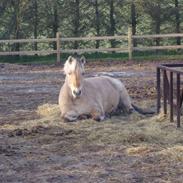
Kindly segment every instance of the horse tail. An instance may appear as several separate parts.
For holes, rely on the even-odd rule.
[[[155,111],[148,109],[143,109],[139,107],[134,104],[132,104],[133,107],[135,111],[136,111],[141,114],[145,115],[152,114],[150,115],[155,114]]]

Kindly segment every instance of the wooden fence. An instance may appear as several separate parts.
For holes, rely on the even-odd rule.
[[[128,35],[116,36],[108,36],[88,37],[73,37],[67,38],[61,37],[61,33],[57,33],[56,38],[35,39],[28,39],[8,40],[0,40],[0,44],[4,44],[25,43],[45,43],[56,42],[57,48],[56,50],[52,50],[30,51],[4,51],[0,52],[0,56],[5,55],[24,55],[45,54],[57,54],[57,62],[60,62],[60,55],[63,53],[71,53],[98,52],[109,52],[113,51],[120,52],[124,52],[128,53],[129,57],[129,61],[130,60],[132,59],[133,51],[157,50],[178,49],[183,49],[183,45],[179,45],[161,46],[149,46],[133,47],[133,40],[142,39],[147,39],[168,38],[172,38],[183,37],[183,33],[179,33],[175,34],[176,33],[169,34],[165,34],[145,35],[132,35],[132,31],[130,27],[128,30]],[[126,40],[128,46],[124,46],[119,48],[96,48],[76,49],[62,49],[62,42],[77,41],[96,41],[98,40],[104,40],[102,41],[111,40]]]

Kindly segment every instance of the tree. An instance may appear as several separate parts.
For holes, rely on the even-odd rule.
[[[98,0],[95,0],[94,7],[95,5],[95,14],[96,24],[95,22],[96,28],[96,35],[99,36],[100,36],[100,20],[99,7]],[[100,42],[98,39],[96,42],[96,48],[99,48],[100,44]]]
[[[75,0],[74,7],[75,5],[75,10],[74,25],[74,35],[75,37],[79,37],[80,35],[79,31],[80,27],[80,0]],[[74,44],[74,49],[77,49],[78,47],[78,41],[75,41]]]
[[[180,15],[179,4],[179,0],[175,0],[175,10],[176,24],[176,33],[180,33]],[[179,37],[177,37],[176,41],[177,39],[177,45],[181,45],[181,38]]]
[[[137,23],[136,16],[136,7],[134,1],[135,0],[132,0],[131,5],[131,21],[132,31],[132,35],[135,35],[136,33],[136,27]],[[136,47],[137,45],[136,41],[137,40],[133,39],[133,46]]]
[[[168,2],[164,0],[153,0],[155,1],[147,0],[142,0],[142,4],[144,12],[151,17],[152,21],[152,26],[151,33],[155,32],[155,34],[160,34],[161,30],[161,27],[165,21],[167,21],[170,17],[172,13],[172,6],[171,8],[170,3],[166,3]],[[155,39],[156,45],[157,46],[161,45],[160,44],[160,39],[158,38]]]
[[[28,0],[11,0],[10,3],[10,8],[13,10],[11,10],[14,16],[13,23],[14,21],[14,26],[10,28],[14,31],[13,34],[14,39],[18,39],[22,38],[23,32],[24,32],[22,28],[22,21],[23,23],[25,13],[29,4],[28,5]],[[16,43],[14,47],[15,52],[20,50],[20,43]]]
[[[34,38],[37,39],[38,35],[38,4],[37,0],[34,0],[33,3],[33,7],[34,21],[33,20],[34,24],[34,32],[33,30],[34,34]],[[36,50],[37,52],[38,48],[37,43],[36,41],[34,44],[34,50]]]
[[[1,0],[0,5],[0,16],[4,13],[8,5],[8,1],[6,0]]]
[[[58,11],[57,7],[58,9],[58,4],[57,0],[55,0],[53,3],[53,37],[57,38],[56,37],[56,35],[58,31],[59,27],[59,20],[58,15]],[[54,50],[56,50],[56,43],[54,43],[53,48],[54,46]]]
[[[110,0],[109,2],[110,6],[110,35],[113,36],[115,35],[116,27],[115,26],[114,11],[114,0]],[[115,46],[115,40],[111,40],[111,47],[114,48]]]
[[[57,32],[59,32],[60,22],[62,18],[62,13],[60,13],[59,8],[62,12],[63,10],[62,5],[60,0],[45,0],[47,1],[42,0],[42,17],[44,21],[44,23],[43,28],[45,25],[46,32],[45,34],[49,35],[49,37],[57,38],[56,37]],[[56,44],[57,43],[53,42],[54,43],[50,45],[52,46],[55,51],[56,49]]]
[[[21,23],[21,17],[20,2],[21,4],[20,0],[16,0],[18,1],[12,1],[12,5],[14,9],[15,17],[15,39],[20,39],[20,35]],[[17,43],[15,45],[15,50],[18,51],[20,50],[20,45],[21,44]]]
[[[153,27],[154,31],[156,34],[160,34],[160,27],[162,22],[162,18],[160,17],[162,17],[161,13],[162,15],[161,8],[161,4],[160,0],[155,0],[154,2],[147,0],[143,0],[143,4],[144,10],[146,13],[150,15],[153,21]],[[156,46],[159,46],[160,44],[160,39],[158,38],[156,38]]]
[[[3,39],[3,38],[5,39],[9,38],[10,33],[12,30],[12,24],[14,24],[13,22],[14,18],[9,13],[10,2],[7,1],[7,0],[4,0],[0,1],[0,23],[1,21],[0,28],[0,38]]]
[[[98,0],[34,0],[30,1],[26,0],[0,0],[0,39],[7,39],[35,38],[42,37],[56,37],[56,32],[61,32],[61,37],[74,37],[89,36],[122,35],[127,33],[127,28],[130,23],[133,35],[138,34],[155,34],[177,32],[177,33],[181,32],[181,23],[183,18],[182,13],[182,1],[178,0]],[[94,42],[78,41],[62,43],[62,47],[65,48],[94,47],[98,48],[101,46],[108,46],[108,42],[98,40]],[[122,45],[123,41],[111,40],[109,43],[112,48]],[[42,43],[44,44],[39,44],[40,48],[43,47],[52,48],[56,49],[56,43]],[[18,51],[21,49],[21,45],[17,43],[12,46],[12,49]],[[155,43],[158,47],[161,44],[160,39],[155,39]],[[26,49],[31,49],[32,45],[28,44],[23,44]],[[181,39],[176,37],[176,43],[181,45]],[[38,45],[34,42],[33,48],[38,51]],[[150,45],[154,44],[147,40],[143,43]],[[1,49],[5,50],[9,47],[5,45]],[[137,46],[136,40],[134,40],[133,45]],[[168,42],[172,40],[167,40]]]

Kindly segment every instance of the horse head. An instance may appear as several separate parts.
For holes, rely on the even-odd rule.
[[[64,65],[64,71],[66,75],[66,81],[68,85],[71,90],[72,96],[75,98],[80,97],[82,93],[83,79],[84,69],[85,59],[84,57],[78,58],[74,58],[76,57],[69,56]]]

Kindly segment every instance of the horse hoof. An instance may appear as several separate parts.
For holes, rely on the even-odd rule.
[[[64,122],[75,122],[77,119],[77,117],[63,117]]]
[[[77,118],[80,120],[85,120],[91,118],[91,116],[89,115],[81,115]]]
[[[135,111],[134,108],[130,108],[128,112],[130,114],[131,114]]]
[[[105,120],[105,116],[98,116],[92,119],[95,119],[93,120],[100,122],[104,120]]]

